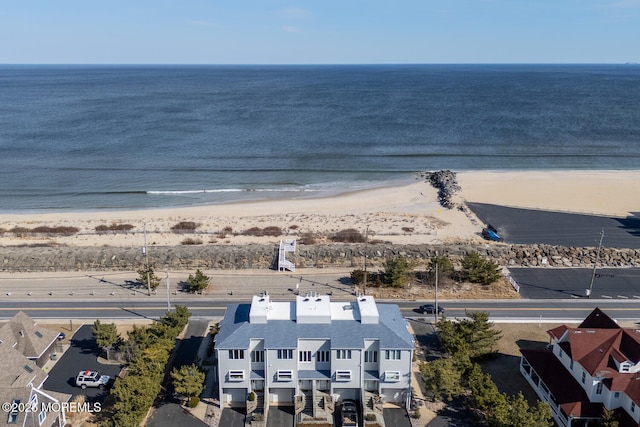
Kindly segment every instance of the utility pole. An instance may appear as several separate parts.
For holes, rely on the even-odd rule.
[[[170,290],[169,277],[169,273],[167,269],[166,276],[166,280],[167,298],[167,311],[169,311],[171,310],[170,299]]]
[[[435,264],[435,298],[434,315],[435,321],[434,325],[437,324],[438,320],[438,297],[437,299],[438,291],[438,251],[436,251]]]
[[[366,293],[367,275],[367,254],[368,234],[368,227],[367,225],[365,232],[365,236],[364,255],[364,272],[363,291],[363,295],[367,294]]]
[[[601,251],[604,234],[604,229],[602,229],[601,232],[600,239],[597,252],[596,259],[593,267],[591,279],[590,283],[589,288],[587,291],[587,297],[591,299],[592,289],[596,273],[597,264],[598,264],[600,256],[600,251]]]
[[[144,240],[143,253],[145,256],[145,266],[147,278],[148,294],[148,296],[151,296],[150,277],[149,264],[147,250],[147,244],[146,227],[146,223],[144,223],[143,232],[144,230]]]

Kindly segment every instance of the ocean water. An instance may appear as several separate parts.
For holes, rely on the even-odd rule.
[[[276,197],[307,197],[413,179],[414,173],[422,170],[596,169],[640,169],[640,65],[447,65],[295,66],[20,66],[0,65],[0,210],[6,212],[69,210],[132,209],[194,205]]]

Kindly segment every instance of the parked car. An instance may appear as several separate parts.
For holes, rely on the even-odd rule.
[[[350,399],[345,399],[342,404],[342,421],[343,419],[342,426],[344,427],[359,426],[357,405],[355,401]]]
[[[502,241],[502,239],[497,232],[497,230],[490,224],[488,224],[487,227],[482,230],[482,237],[486,239],[486,240],[497,241]]]
[[[88,387],[94,387],[103,388],[109,384],[110,378],[108,375],[102,375],[96,371],[85,370],[79,372],[77,376],[75,381],[76,385],[84,389]]]
[[[435,312],[435,305],[433,304],[424,304],[419,307],[419,311],[424,314],[434,314]],[[444,308],[439,305],[438,304],[437,312],[438,314],[442,314],[445,312]]]

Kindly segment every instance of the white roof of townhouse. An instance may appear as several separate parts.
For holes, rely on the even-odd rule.
[[[405,349],[413,348],[413,338],[408,330],[406,322],[396,304],[377,304],[372,296],[358,296],[355,301],[331,302],[329,296],[312,294],[297,297],[295,302],[272,302],[268,294],[253,297],[252,304],[237,304],[229,305],[216,340],[216,348],[227,349],[248,348],[251,339],[264,339],[265,348],[296,348],[299,339],[329,339],[333,348],[363,348],[365,339],[378,339],[382,348]]]

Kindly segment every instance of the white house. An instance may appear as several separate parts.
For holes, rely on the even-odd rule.
[[[260,296],[254,296],[251,304],[235,304],[228,307],[215,340],[215,349],[218,362],[219,394],[222,402],[228,405],[244,405],[248,394],[253,391],[268,404],[298,404],[309,407],[311,401],[320,404],[324,397],[333,402],[343,399],[354,399],[364,404],[365,397],[409,405],[411,390],[411,367],[414,345],[408,326],[396,304],[377,304],[372,296],[359,296],[352,302],[331,302],[328,295],[297,296],[295,302],[274,302],[266,292]]]
[[[620,427],[640,427],[640,329],[628,329],[622,328],[597,307],[576,329],[564,325],[547,331],[550,336],[550,343],[547,350],[521,350],[522,355],[520,367],[521,372],[542,400],[550,404],[555,419],[559,426],[565,427],[595,425],[602,415],[604,407],[614,411]]]

